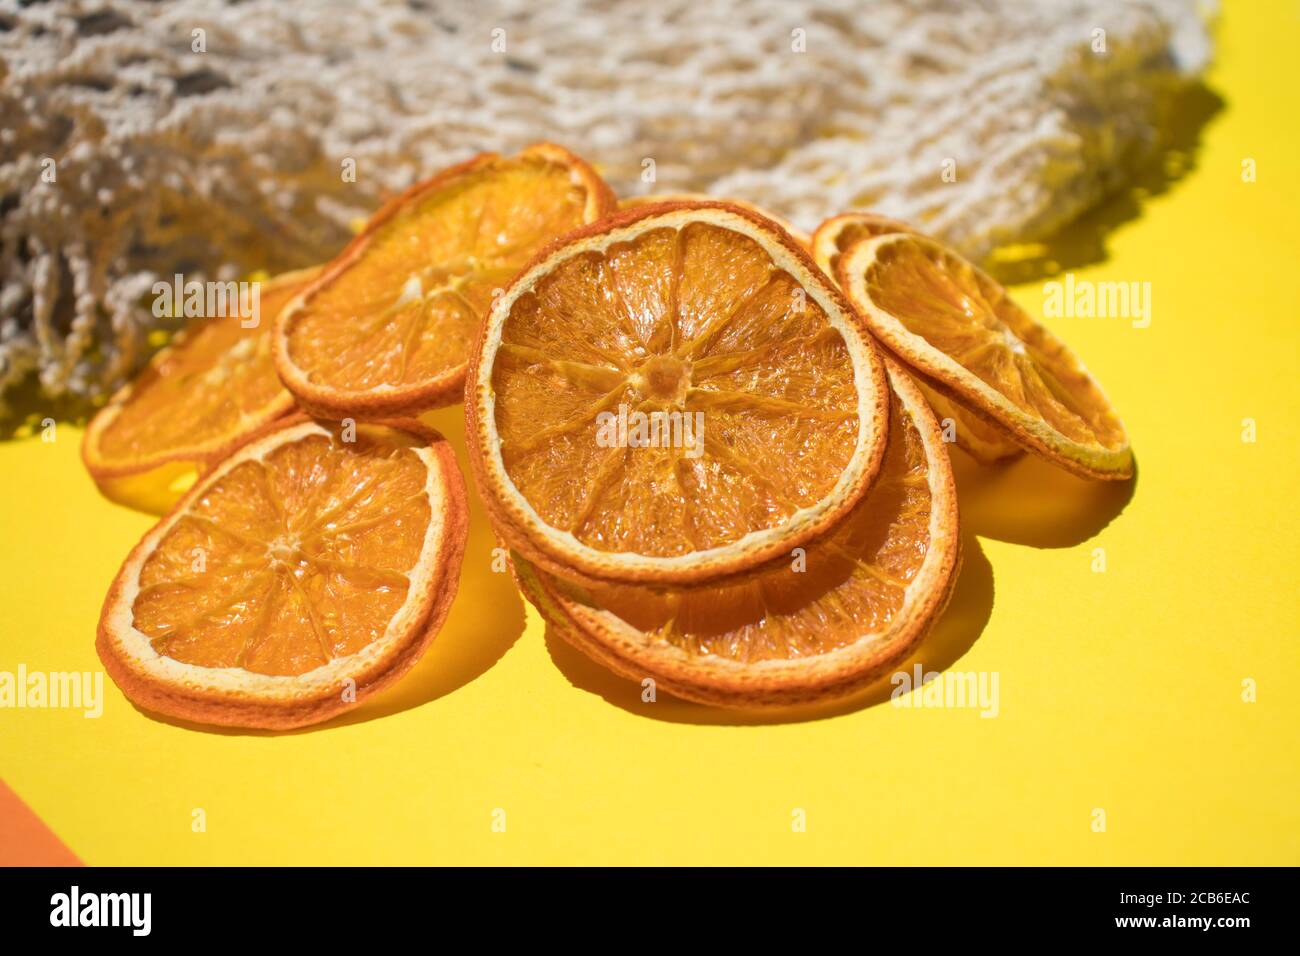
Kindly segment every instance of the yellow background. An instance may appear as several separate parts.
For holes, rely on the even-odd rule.
[[[1134,489],[1077,481],[1032,460],[990,472],[958,465],[968,558],[953,608],[920,654],[927,665],[1000,673],[1000,716],[982,720],[975,710],[902,710],[877,691],[872,705],[799,722],[767,723],[660,698],[656,704],[548,637],[504,576],[490,571],[490,536],[477,510],[459,598],[432,651],[396,689],[324,728],[280,736],[206,731],[163,722],[135,710],[107,679],[102,719],[56,710],[0,710],[0,775],[90,864],[451,863],[1300,864],[1297,497],[1300,117],[1300,3],[1233,3],[1221,20],[1210,87],[1183,114],[1211,113],[1185,176],[1152,194],[1117,199],[1045,253],[1084,279],[1151,282],[1153,322],[1144,330],[1115,319],[1062,319],[1052,323],[1104,383],[1128,425],[1140,467]],[[98,670],[93,641],[100,601],[121,560],[153,519],[102,500],[78,462],[79,430],[61,424],[55,442],[0,442],[0,669]],[[1042,278],[1015,290],[1031,312],[1043,310]],[[432,416],[463,447],[458,408]],[[1242,182],[1242,159],[1257,161],[1258,182]],[[1242,419],[1257,421],[1258,442],[1242,442]],[[1242,702],[1243,679],[1257,681],[1258,702]],[[792,832],[793,809],[807,811],[807,833]],[[1093,808],[1106,810],[1107,832],[1092,832]],[[193,809],[206,811],[207,832],[191,832]],[[1105,548],[1106,573],[1093,573],[1094,548]],[[506,811],[506,833],[491,830],[495,809]],[[1103,259],[1091,248],[1105,225]]]

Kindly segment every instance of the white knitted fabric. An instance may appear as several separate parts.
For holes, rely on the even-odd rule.
[[[1196,0],[922,0],[821,4],[775,0],[584,0],[462,2],[351,0],[138,3],[125,0],[55,1],[26,7],[0,0],[0,397],[34,372],[46,394],[94,397],[121,380],[141,362],[154,320],[144,298],[158,276],[231,277],[259,266],[275,270],[327,258],[346,240],[348,221],[419,177],[481,150],[511,151],[545,137],[591,158],[621,194],[694,190],[750,199],[806,228],[843,209],[862,206],[918,222],[975,257],[1004,242],[1044,237],[1093,204],[1154,146],[1166,93],[1202,70],[1210,48]],[[355,183],[341,175],[348,159],[356,161]]]

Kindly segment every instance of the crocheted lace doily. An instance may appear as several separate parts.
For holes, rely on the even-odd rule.
[[[1136,158],[1155,147],[1166,95],[1205,65],[1209,42],[1196,0],[981,0],[892,0],[863,3],[566,0],[457,3],[356,0],[137,3],[121,0],[18,5],[0,2],[0,397],[35,372],[45,395],[99,396],[138,366],[157,325],[145,299],[157,277],[230,278],[255,268],[281,269],[327,258],[346,240],[349,221],[422,175],[481,150],[511,151],[541,137],[563,143],[593,159],[620,193],[698,191],[750,199],[806,228],[845,208],[866,207],[918,222],[969,254],[1050,234],[1120,183]],[[342,174],[346,160],[355,162],[355,182]]]

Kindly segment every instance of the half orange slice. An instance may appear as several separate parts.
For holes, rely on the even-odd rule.
[[[1020,455],[1024,449],[1003,431],[975,412],[920,382],[922,390],[939,417],[945,434],[962,449],[978,461],[988,464]],[[845,252],[858,242],[892,233],[921,234],[904,222],[868,212],[852,212],[838,215],[823,222],[816,230],[811,241],[814,258],[824,271],[838,282],[839,263]]]
[[[442,437],[413,421],[357,426],[354,433],[294,417],[246,445],[202,478],[131,552],[111,586],[100,619],[97,647],[108,673],[131,700],[148,709],[197,722],[283,729],[317,722],[348,709],[401,676],[422,655],[442,622],[457,587],[467,525],[465,491],[452,449]]]
[[[169,346],[159,351],[136,378],[118,391],[89,423],[81,446],[85,466],[97,480],[144,473],[175,461],[203,467],[221,458],[259,428],[293,410],[294,402],[275,373],[270,332],[277,314],[318,272],[315,268],[285,274],[259,284],[257,325],[245,328],[246,320],[236,316],[208,317],[180,332]]]
[[[482,319],[493,299],[538,250],[558,236],[601,217],[614,208],[616,200],[606,184],[584,161],[556,145],[538,144],[511,158],[485,153],[413,187],[375,214],[365,229],[280,316],[275,335],[276,364],[282,379],[306,409],[330,416],[373,417],[409,413],[461,401],[467,358]]]
[[[838,280],[877,338],[895,355],[955,401],[1000,426],[1024,446],[1081,476],[1122,480],[1133,475],[1133,457],[1125,429],[1102,389],[1068,347],[1018,306],[999,283],[955,253],[922,236],[893,233],[859,242],[842,255],[838,265]]]
[[[939,428],[923,396],[904,371],[892,365],[889,376],[894,389],[889,447],[879,479],[840,527],[808,546],[804,555],[725,586],[662,591],[626,586],[577,586],[517,559],[517,573],[527,595],[574,646],[622,675],[639,681],[649,678],[678,697],[710,704],[741,707],[774,706],[826,701],[852,694],[906,659],[945,607],[955,581],[960,557],[957,504],[953,476]]]
[[[569,237],[530,265],[498,300],[488,315],[467,383],[467,428],[476,479],[499,530],[523,556],[560,573],[622,581],[694,583],[746,570],[804,543],[828,529],[860,500],[880,467],[888,420],[888,392],[882,359],[842,295],[789,236],[769,219],[725,203],[670,203],[626,211]]]

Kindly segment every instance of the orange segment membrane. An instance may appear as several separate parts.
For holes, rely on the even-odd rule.
[[[664,591],[608,584],[585,588],[550,578],[571,611],[597,608],[610,612],[644,634],[648,643],[667,642],[697,657],[712,656],[745,663],[767,660],[790,660],[820,655],[858,641],[863,635],[884,633],[903,606],[907,586],[919,572],[928,551],[931,502],[926,454],[919,432],[896,398],[892,401],[890,438],[880,476],[865,498],[833,533],[806,548],[806,566],[801,572],[784,563],[740,584]]]
[[[1072,441],[1114,448],[1125,444],[1124,434],[1118,420],[1064,350],[1010,298],[1002,287],[956,256],[912,242],[894,242],[883,247],[865,277],[868,294],[878,306],[898,319],[906,328],[952,358],[1022,410],[1041,418]]]
[[[186,337],[157,362],[147,367],[136,380],[129,399],[99,437],[99,451],[104,458],[117,459],[149,457],[171,449],[191,448],[237,434],[252,417],[285,392],[274,368],[270,332],[277,314],[306,283],[302,282],[262,282],[259,297],[259,321],[255,328],[244,329],[238,316],[207,318],[187,331]]]
[[[402,209],[371,236],[362,258],[329,280],[292,319],[288,331],[288,351],[294,364],[307,371],[310,382],[355,391],[425,382],[464,365],[481,320],[493,298],[540,247],[555,236],[581,226],[589,196],[564,165],[533,158],[496,159],[471,170]]]
[[[564,260],[512,305],[492,372],[496,425],[507,476],[546,523],[601,551],[670,556],[725,545],[757,530],[775,527],[828,495],[852,458],[859,428],[854,370],[846,344],[815,300],[750,237],[720,226],[696,221],[679,229],[666,227]],[[649,448],[611,442],[611,417],[657,414]]]
[[[297,675],[359,651],[382,636],[408,595],[410,572],[419,557],[432,512],[425,490],[428,469],[410,448],[397,445],[390,430],[362,428],[353,444],[317,434],[273,449],[262,459],[243,461],[213,484],[172,527],[141,568],[139,593],[133,604],[134,623],[159,653],[185,663],[208,667],[237,667],[266,675]]]

